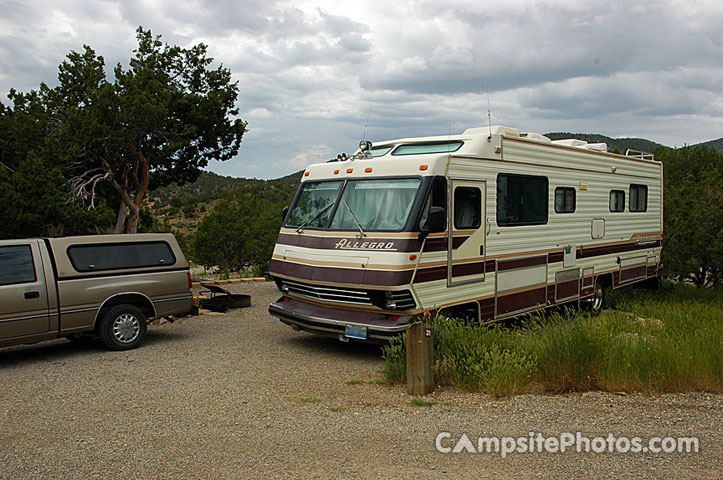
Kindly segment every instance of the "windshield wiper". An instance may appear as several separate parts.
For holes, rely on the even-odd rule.
[[[351,215],[358,228],[363,237],[367,236],[360,223],[349,206],[345,200],[343,200],[343,202],[345,206]]]
[[[335,202],[332,201],[310,219],[299,226],[296,230],[297,233],[302,233],[304,227],[305,227],[316,220],[317,219],[332,206]]]

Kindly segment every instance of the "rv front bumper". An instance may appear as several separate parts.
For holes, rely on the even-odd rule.
[[[313,305],[298,300],[292,299],[285,301],[283,297],[269,305],[269,314],[279,318],[283,323],[307,332],[337,338],[341,340],[358,339],[353,337],[346,337],[347,327],[356,327],[366,330],[366,341],[374,343],[384,343],[405,331],[407,326],[414,321],[415,316],[401,316],[395,321],[390,320],[388,315],[374,313],[335,309]]]

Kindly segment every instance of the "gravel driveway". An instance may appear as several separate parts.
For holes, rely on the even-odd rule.
[[[526,395],[503,399],[442,389],[425,398],[435,403],[431,406],[413,407],[403,386],[377,385],[381,364],[379,347],[337,341],[295,332],[267,313],[267,305],[278,296],[273,283],[231,285],[229,290],[252,294],[252,307],[217,316],[203,316],[150,328],[145,345],[131,352],[109,352],[96,345],[78,346],[65,340],[0,349],[0,472],[1,478],[228,478],[471,478],[508,476],[521,477],[658,477],[719,478],[723,475],[723,396],[710,394],[672,394],[657,396],[604,394]],[[548,436],[579,432],[589,437],[613,435],[633,437],[698,436],[700,453],[514,453],[503,459],[498,453],[439,453],[434,442],[440,432],[451,432],[442,444],[451,448],[465,432],[475,445],[478,436],[526,437],[530,431]]]

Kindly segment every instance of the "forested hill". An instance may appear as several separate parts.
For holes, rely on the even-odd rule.
[[[211,202],[220,198],[234,198],[246,192],[252,192],[263,195],[281,191],[295,190],[300,181],[302,172],[297,172],[277,179],[267,180],[228,177],[204,171],[195,182],[181,185],[175,184],[158,188],[149,192],[149,202],[155,212],[169,206],[173,198],[179,199],[172,203],[180,206],[178,200],[183,204],[194,203]]]
[[[657,148],[663,145],[646,139],[638,138],[612,138],[604,135],[596,134],[573,133],[561,132],[555,132],[543,134],[552,140],[568,139],[572,138],[586,141],[589,143],[607,143],[609,152],[619,153],[624,154],[627,149],[649,152],[653,152]]]

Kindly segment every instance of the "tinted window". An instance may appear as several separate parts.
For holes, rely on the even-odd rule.
[[[457,151],[464,143],[461,141],[452,141],[450,142],[424,143],[417,144],[401,145],[392,152],[392,155],[409,155],[418,154],[441,153],[445,153]]]
[[[36,281],[35,270],[30,245],[18,245],[16,246],[6,246],[0,247],[0,285],[7,285],[25,283],[31,283]]]
[[[573,213],[576,209],[576,189],[569,187],[559,187],[555,189],[555,213]]]
[[[143,243],[106,244],[76,245],[68,247],[68,255],[75,269],[80,272],[124,269],[176,264],[176,260],[169,245],[164,242],[145,242]]]
[[[473,187],[457,187],[454,191],[454,225],[456,229],[462,229],[479,228],[481,224],[481,193],[479,188]]]
[[[630,212],[645,212],[647,209],[647,186],[642,185],[630,184],[630,203],[629,208]]]
[[[497,178],[497,223],[501,226],[530,225],[547,223],[548,215],[548,177],[506,174],[499,174]]]
[[[623,212],[625,209],[625,192],[621,190],[611,190],[610,194],[609,207],[610,212]]]

